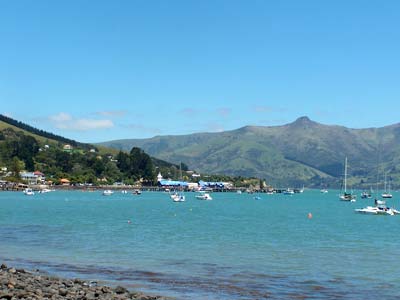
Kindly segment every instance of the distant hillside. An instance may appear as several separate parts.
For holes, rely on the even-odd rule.
[[[166,173],[174,174],[179,167],[163,160],[151,157],[141,149],[132,147],[124,152],[103,146],[94,146],[90,144],[82,143],[38,129],[0,114],[0,168],[5,167],[13,173],[11,180],[18,180],[18,173],[22,170],[34,171],[39,170],[55,180],[62,178],[69,178],[72,183],[89,183],[98,184],[100,179],[103,182],[112,183],[116,181],[121,181],[133,183],[141,178],[149,184],[153,183],[156,177],[156,168]],[[6,172],[0,172],[0,177],[11,176]],[[68,144],[73,147],[64,148]]]
[[[256,176],[265,179],[272,184],[279,185],[333,186],[340,186],[345,155],[349,161],[349,180],[350,184],[368,188],[376,183],[377,173],[381,178],[386,171],[393,184],[399,185],[399,171],[397,167],[400,161],[400,124],[393,125],[380,128],[352,129],[341,126],[319,124],[304,116],[292,123],[281,126],[264,127],[260,126],[247,126],[236,130],[217,133],[200,133],[178,136],[159,136],[149,139],[136,139],[118,140],[102,143],[101,145],[126,150],[133,146],[139,147],[155,157],[177,163],[183,161],[193,168],[202,172],[247,176]]]
[[[19,121],[13,119],[4,115],[0,114],[0,129],[3,129],[12,126],[19,129],[24,131],[29,134],[34,135],[40,139],[48,139],[66,144],[69,144],[75,147],[79,146],[85,148],[89,147],[90,145],[78,142],[74,140],[70,139],[41,130]]]

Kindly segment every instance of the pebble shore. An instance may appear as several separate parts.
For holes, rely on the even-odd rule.
[[[113,288],[106,286],[97,286],[97,284],[92,282],[88,282],[78,279],[64,279],[31,272],[21,269],[10,268],[3,264],[0,267],[0,299],[17,300],[17,299],[38,300],[44,300],[49,299],[56,300],[60,299],[67,300],[100,300],[104,299],[123,300],[133,299],[138,300],[166,300],[171,298],[159,296],[151,296],[138,292],[132,292],[123,287],[119,286]]]

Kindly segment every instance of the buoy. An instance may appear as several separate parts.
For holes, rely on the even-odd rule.
[[[311,212],[309,212],[307,216],[309,218],[307,219],[312,219],[312,217],[313,217]]]

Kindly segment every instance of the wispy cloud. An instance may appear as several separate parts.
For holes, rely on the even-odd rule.
[[[104,111],[96,112],[97,115],[109,117],[122,117],[126,115],[127,113],[127,111],[122,110],[119,110],[115,111]]]
[[[56,128],[65,130],[80,131],[88,131],[92,130],[105,129],[114,127],[113,121],[106,119],[99,119],[77,118],[72,117],[69,113],[60,112],[59,114],[55,115],[49,117],[49,119],[53,124]]]

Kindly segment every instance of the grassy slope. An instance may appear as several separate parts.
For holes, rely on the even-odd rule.
[[[183,161],[193,168],[203,172],[262,177],[279,183],[288,182],[303,182],[307,184],[312,180],[315,185],[322,184],[326,180],[339,185],[343,170],[343,162],[346,155],[349,160],[350,181],[357,185],[362,181],[366,182],[366,186],[375,184],[378,165],[380,175],[385,170],[391,174],[393,182],[399,184],[398,180],[400,173],[396,166],[400,163],[400,128],[398,124],[381,128],[357,129],[351,129],[340,126],[331,126],[319,124],[306,118],[300,118],[294,122],[283,126],[267,127],[248,126],[233,131],[218,133],[203,133],[179,136],[165,136],[142,140],[122,140],[103,143],[110,147],[125,149],[134,145],[142,148],[153,156],[174,162]]]

